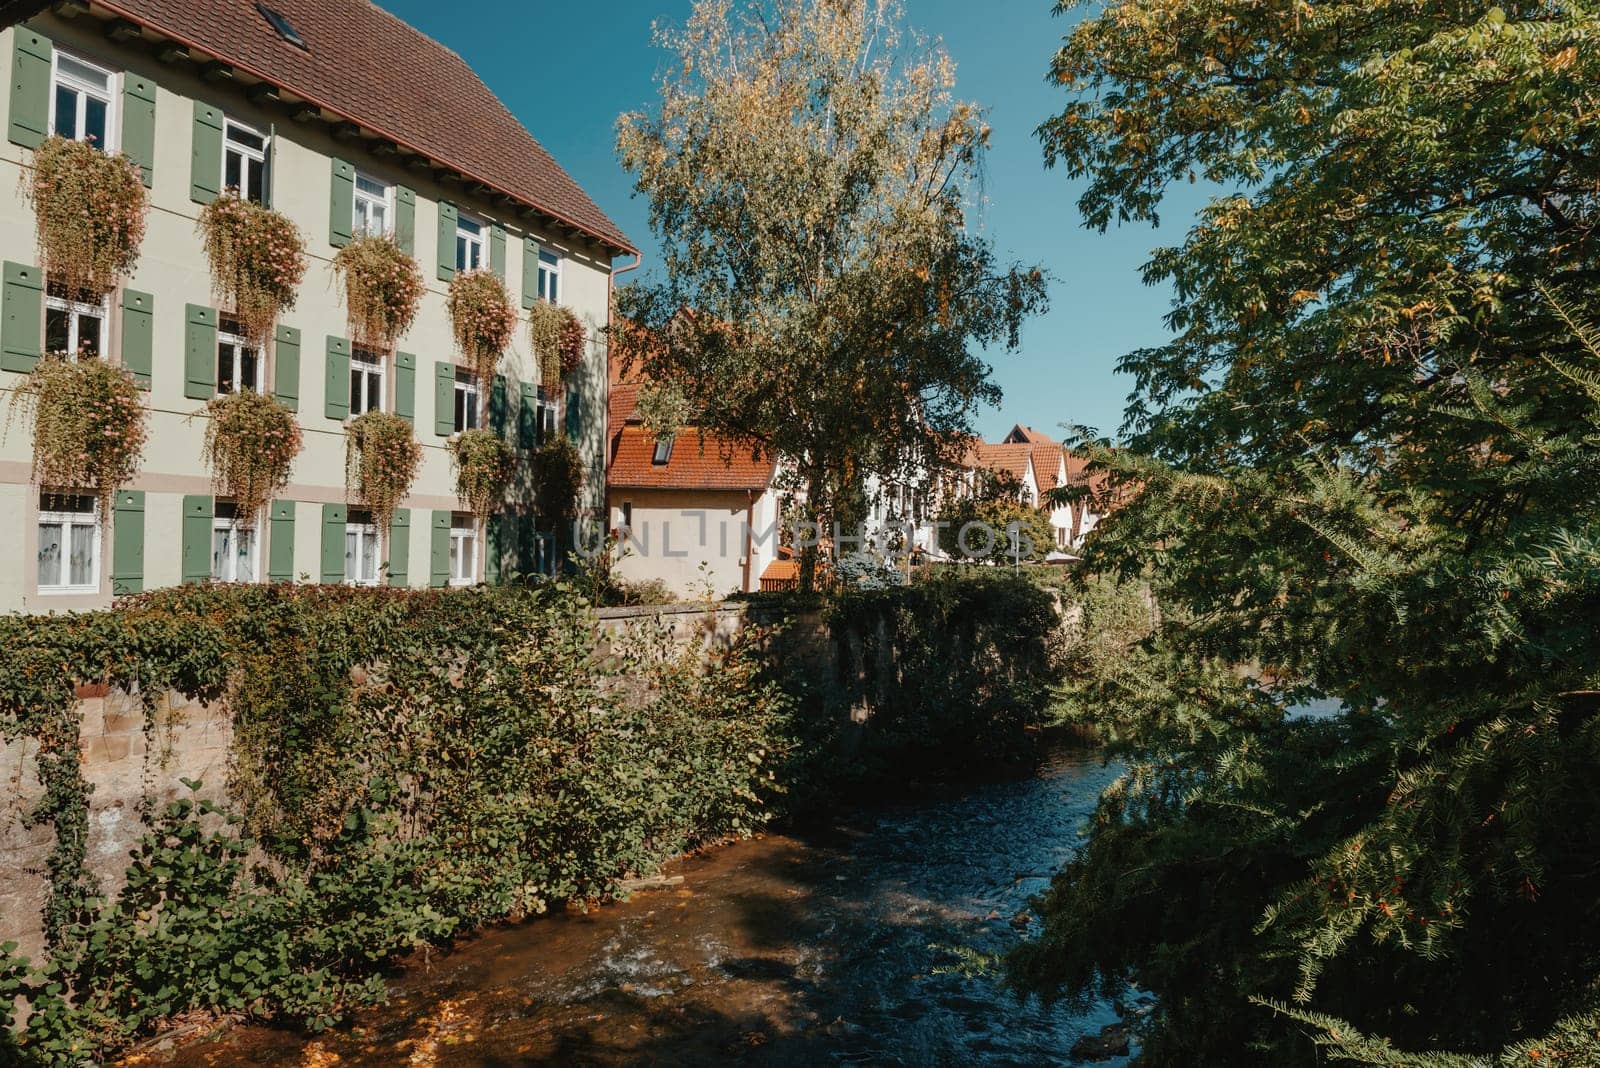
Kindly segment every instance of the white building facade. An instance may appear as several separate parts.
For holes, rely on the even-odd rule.
[[[605,342],[614,259],[637,251],[454,54],[364,0],[275,0],[272,6],[205,0],[120,0],[115,5],[67,4],[0,31],[0,60],[10,67],[0,159],[0,254],[3,258],[0,401],[47,351],[88,349],[133,371],[142,389],[148,435],[139,472],[103,517],[84,488],[33,485],[29,428],[13,424],[0,447],[0,546],[0,611],[45,612],[105,607],[118,595],[194,581],[307,581],[420,586],[493,582],[551,568],[564,542],[584,534],[553,529],[536,514],[524,478],[485,524],[474,519],[456,498],[448,442],[465,428],[488,426],[506,437],[521,464],[549,436],[564,432],[578,445],[590,471],[579,506],[586,525],[603,521],[607,383]],[[44,276],[36,255],[34,213],[19,191],[37,145],[53,132],[127,154],[144,169],[150,204],[141,255],[131,275],[100,304],[73,304]],[[287,215],[305,239],[309,270],[266,344],[247,344],[214,294],[196,223],[201,209],[227,187]],[[296,413],[304,441],[287,488],[251,523],[217,496],[201,454],[206,401],[236,388],[270,393]],[[391,233],[420,266],[427,285],[417,320],[391,353],[355,348],[330,260],[354,234]],[[389,529],[379,530],[345,496],[346,422],[375,407],[410,419],[424,456],[419,474]],[[501,276],[520,314],[517,331],[493,381],[477,381],[455,350],[445,299],[451,277],[480,266]],[[575,311],[590,337],[584,360],[548,395],[527,340],[526,310],[543,298]]]

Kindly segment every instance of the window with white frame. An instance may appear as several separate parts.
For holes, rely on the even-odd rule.
[[[561,259],[559,254],[547,250],[541,249],[539,253],[537,291],[540,298],[553,304],[560,302],[560,291]]]
[[[484,263],[484,223],[465,214],[459,214],[457,218],[456,247],[456,267],[458,271],[467,271],[481,268]]]
[[[101,540],[95,499],[92,495],[60,494],[45,492],[39,498],[37,582],[39,593],[96,593],[99,586]]]
[[[384,235],[390,233],[393,214],[393,186],[363,173],[358,172],[355,179],[353,234]]]
[[[255,524],[241,527],[236,505],[229,501],[217,501],[214,508],[212,546],[211,577],[217,582],[249,583],[257,580],[258,538]]]
[[[378,581],[379,535],[369,511],[351,509],[347,517],[345,555],[345,582],[356,585],[376,585]]]
[[[241,198],[258,203],[265,203],[265,184],[267,137],[259,131],[228,118],[225,123],[223,155],[223,184],[225,188],[236,190]]]
[[[385,367],[383,355],[373,351],[357,347],[353,351],[350,366],[350,382],[349,411],[351,416],[358,416],[369,411],[383,411],[385,406]]]
[[[104,151],[110,151],[115,147],[111,142],[116,130],[114,76],[110,71],[55,49],[52,60],[51,128],[56,134],[67,139],[87,142]]]
[[[535,411],[537,443],[542,445],[555,438],[557,425],[557,405],[555,400],[548,395],[544,387],[540,386],[538,390]]]
[[[534,538],[534,574],[546,576],[553,576],[555,572],[555,543],[554,534],[547,532],[536,532]]]
[[[476,517],[467,513],[452,513],[449,556],[450,580],[451,585],[471,585],[477,580],[477,546],[478,542]]]
[[[87,292],[71,296],[61,283],[51,282],[47,288],[45,303],[45,352],[72,353],[82,356],[99,356],[103,354],[108,310],[108,298],[93,299]]]
[[[263,391],[262,374],[262,363],[258,349],[246,343],[239,323],[230,317],[219,320],[216,377],[216,393],[219,397],[241,390],[249,390],[259,393]]]
[[[454,430],[458,433],[472,429],[477,429],[479,425],[481,392],[476,375],[468,371],[458,370],[455,377],[454,396]]]
[[[674,438],[671,434],[660,437],[656,440],[651,463],[655,465],[666,465],[670,460],[673,448]],[[877,505],[875,503],[875,512]]]

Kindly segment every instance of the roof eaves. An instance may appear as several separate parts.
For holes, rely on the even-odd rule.
[[[429,159],[437,159],[398,135],[372,125],[290,83],[235,59],[221,56],[184,33],[128,10],[112,0],[95,0],[96,5],[132,22],[152,29],[192,50],[222,62],[259,80],[290,91],[310,104],[372,132],[417,156]],[[460,174],[464,178],[524,205],[564,226],[589,237],[609,249],[636,256],[641,252],[621,234],[609,235],[597,232],[596,228],[579,223],[556,211],[494,184],[455,162],[439,159],[438,163]],[[22,3],[23,9],[35,6]],[[27,18],[30,13],[17,16]]]

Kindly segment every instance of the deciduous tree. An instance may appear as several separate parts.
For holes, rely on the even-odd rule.
[[[681,390],[701,423],[748,447],[787,457],[798,472],[808,519],[856,526],[867,472],[896,473],[911,461],[933,464],[954,454],[978,404],[1000,398],[978,346],[1017,343],[1021,321],[1045,303],[1040,270],[999,264],[989,244],[968,227],[990,132],[978,107],[954,98],[954,66],[945,52],[904,32],[898,5],[884,0],[700,0],[682,29],[657,29],[657,41],[672,57],[659,78],[660,107],[619,120],[618,153],[650,203],[651,225],[663,240],[664,278],[628,288],[619,295],[619,343],[636,355],[649,378]],[[815,551],[804,553],[803,581],[810,583]]]

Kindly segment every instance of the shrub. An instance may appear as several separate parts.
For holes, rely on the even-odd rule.
[[[109,516],[111,500],[117,489],[131,480],[137,470],[147,434],[144,409],[133,374],[98,358],[76,359],[64,354],[45,355],[32,372],[15,384],[8,411],[7,427],[19,415],[33,425],[32,478],[41,487],[64,491],[91,490],[99,500],[102,519]]]
[[[500,437],[490,430],[475,429],[464,431],[448,444],[455,468],[457,495],[463,505],[481,519],[490,515],[502,498],[511,473],[512,461],[510,449]]]
[[[198,223],[209,262],[213,287],[220,301],[235,311],[244,333],[254,342],[263,343],[281,312],[292,308],[307,265],[304,240],[292,221],[278,212],[239,197],[236,191],[228,190],[202,209]]]
[[[22,190],[35,212],[38,254],[48,277],[71,293],[88,292],[97,298],[115,287],[119,278],[130,274],[137,261],[146,226],[148,198],[139,167],[125,156],[107,154],[84,142],[53,136],[44,140],[35,152],[32,172],[23,171]]]
[[[335,255],[332,266],[343,287],[351,332],[358,344],[390,351],[415,320],[425,288],[423,277],[415,260],[404,252],[395,240],[386,235],[357,236]]]
[[[208,418],[204,442],[204,459],[210,467],[217,492],[234,500],[240,525],[252,525],[260,508],[288,484],[292,465],[302,446],[302,433],[294,414],[274,398],[250,390],[241,390],[209,401],[202,413]]]
[[[454,338],[459,349],[485,386],[491,381],[503,352],[509,346],[516,323],[516,313],[504,285],[497,276],[487,270],[457,272],[451,283],[447,300]]]
[[[373,410],[356,417],[347,425],[346,476],[347,492],[371,511],[378,530],[386,530],[396,509],[409,492],[421,460],[421,446],[416,442],[411,424],[399,415]]]

